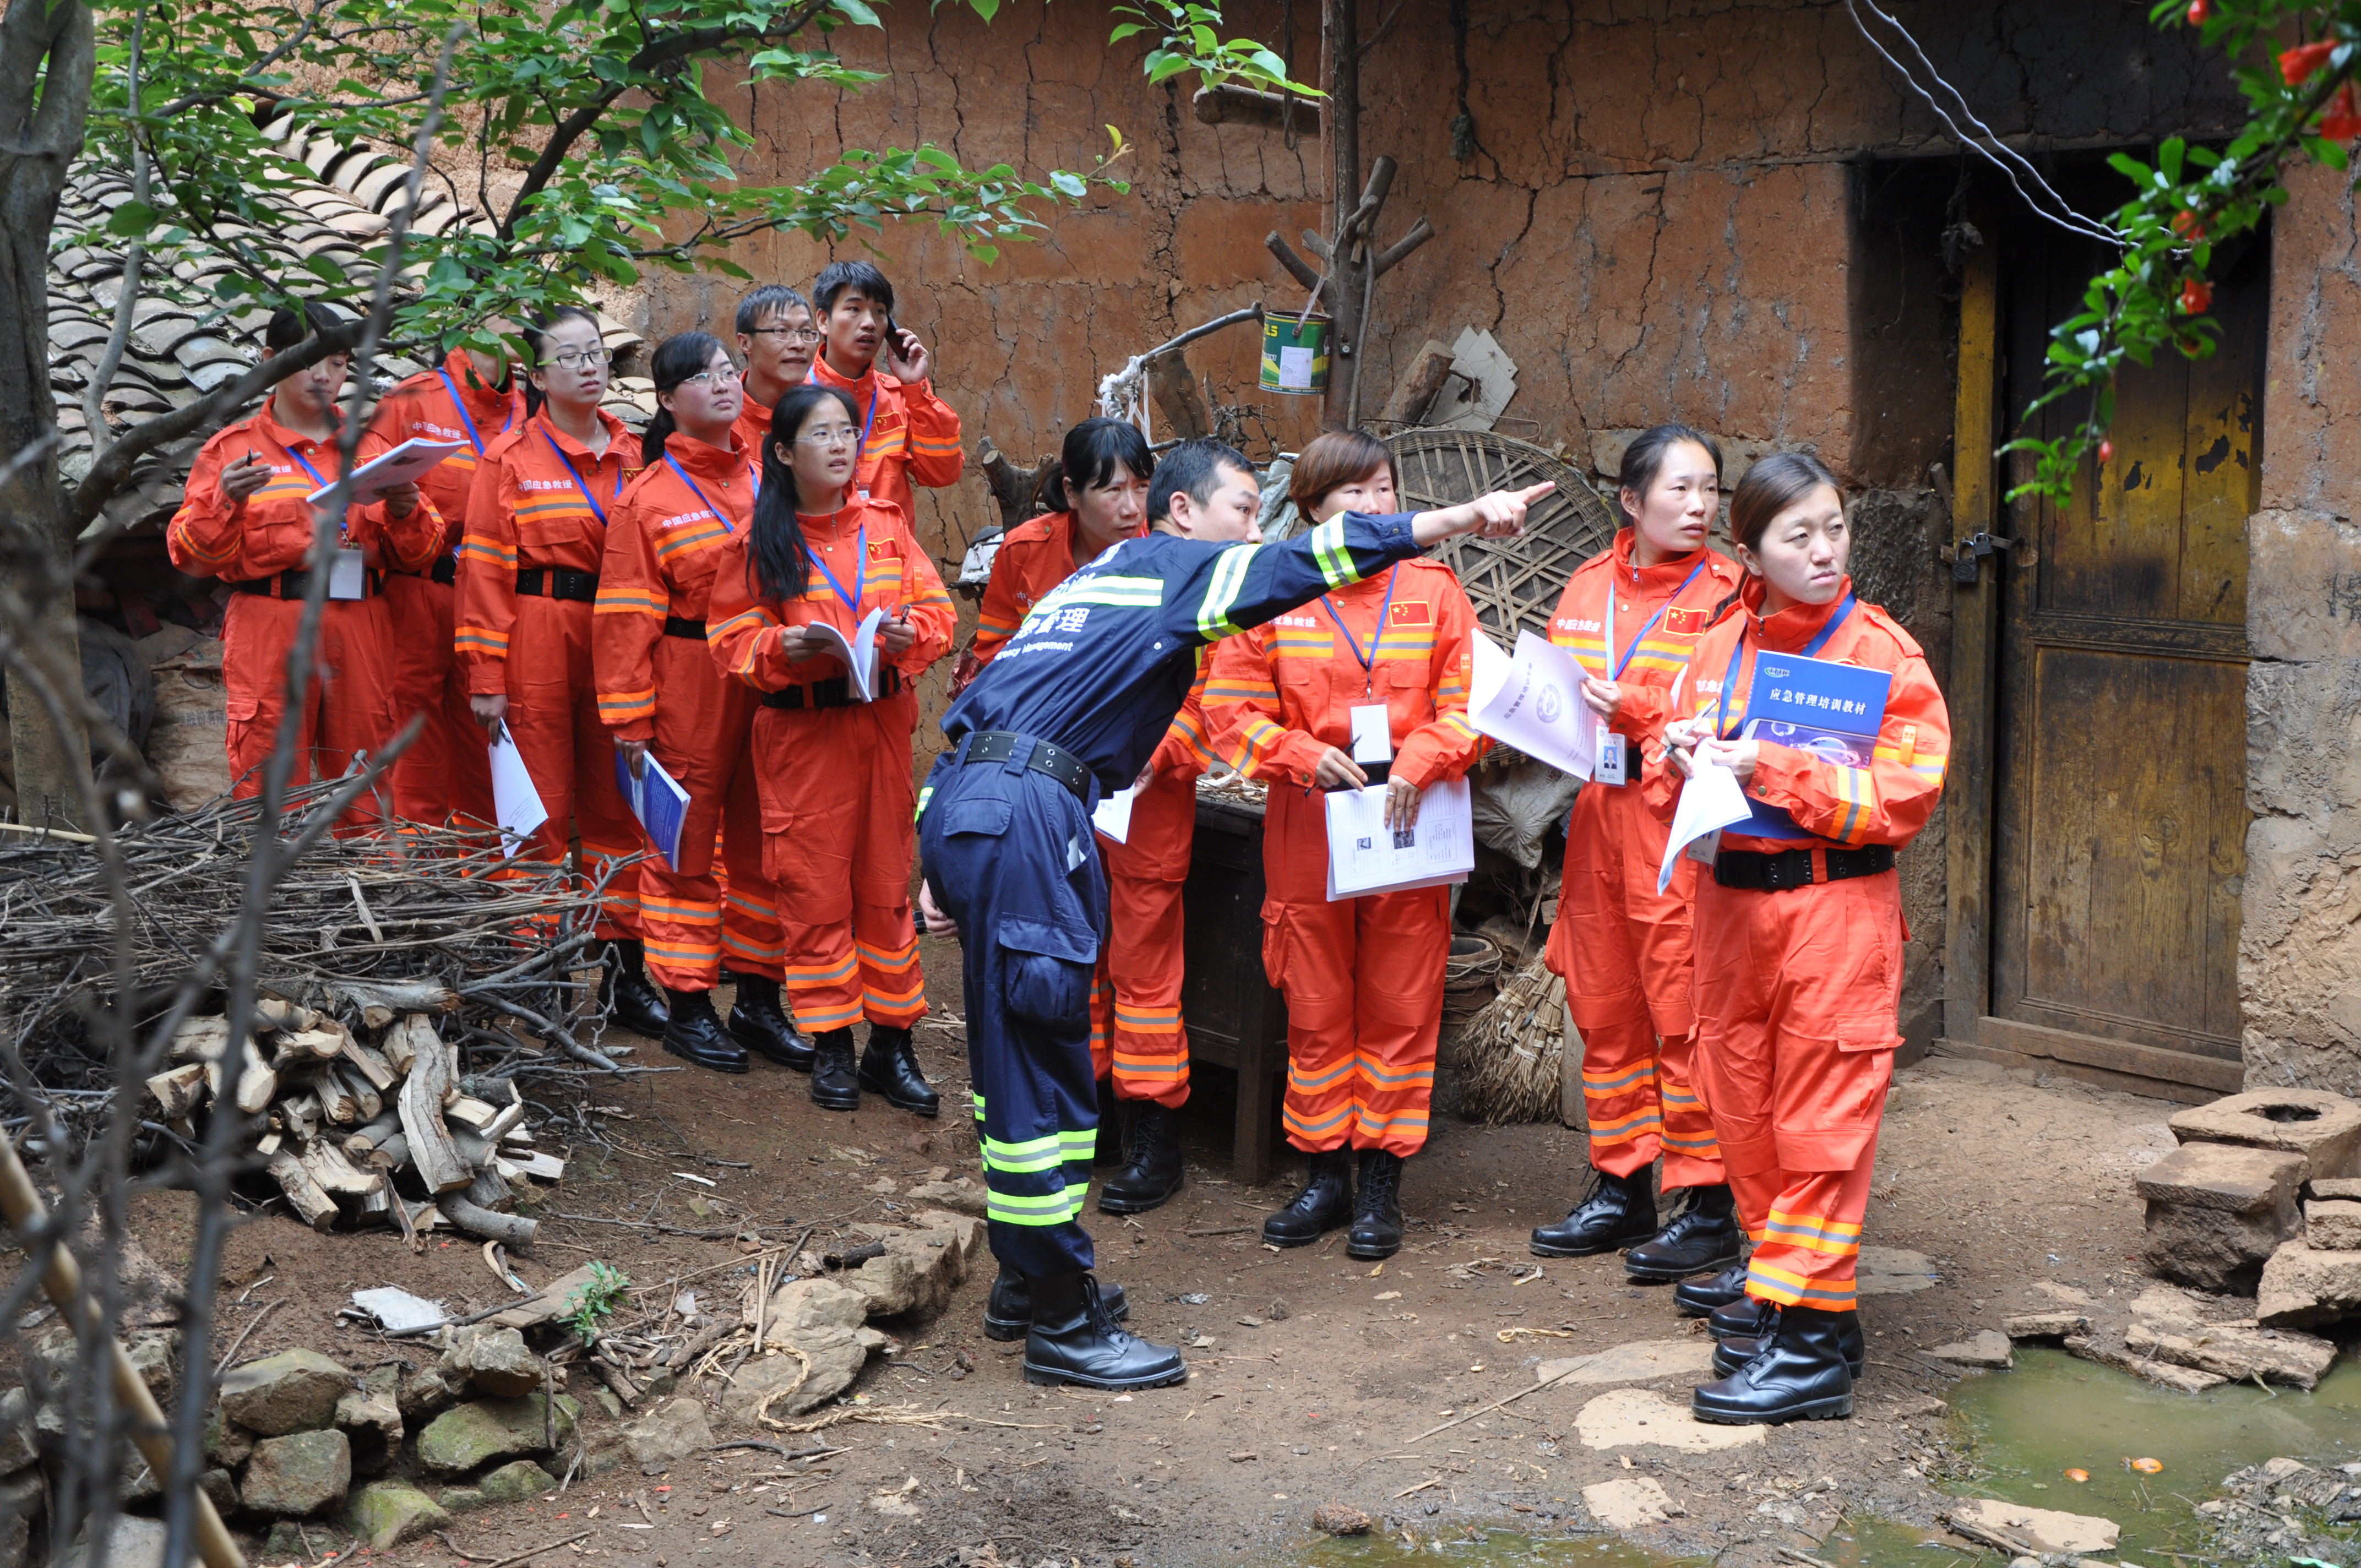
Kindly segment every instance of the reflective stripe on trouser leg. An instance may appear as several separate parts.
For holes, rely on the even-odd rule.
[[[1664,1163],[1661,1185],[1667,1190],[1723,1184],[1727,1179],[1715,1127],[1703,1096],[1694,1082],[1697,1036],[1693,1034],[1658,1041],[1658,1089],[1664,1120],[1661,1140]]]
[[[786,943],[779,922],[777,893],[764,869],[759,796],[754,783],[752,753],[741,757],[730,784],[720,825],[719,878],[722,898],[722,960],[733,972],[770,980],[783,979]]]
[[[1094,1080],[1107,1080],[1113,1071],[1114,991],[1109,970],[1107,955],[1103,951],[1093,975],[1089,1000],[1091,1022],[1090,1045]]]
[[[1590,1134],[1589,1158],[1594,1168],[1620,1177],[1629,1177],[1653,1164],[1661,1150],[1664,1118],[1659,1091],[1655,1025],[1643,1009],[1613,1020],[1581,1026],[1584,1050],[1581,1078]]]
[[[919,963],[913,912],[907,902],[888,907],[857,901],[854,905],[854,948],[861,972],[863,1010],[871,1024],[908,1028],[928,1012],[923,974]]]
[[[1283,1098],[1283,1123],[1290,1144],[1309,1153],[1346,1147],[1360,1116],[1364,1081],[1358,1070],[1354,1040],[1354,1002],[1351,970],[1352,905],[1349,901],[1319,908],[1266,899],[1264,959],[1268,977],[1284,992],[1288,1005],[1289,1072]]]
[[[862,1017],[862,997],[858,966],[849,927],[806,927],[790,920],[783,922],[786,945],[784,981],[797,1027],[808,1035],[851,1026]]]
[[[1180,1002],[1184,975],[1182,882],[1142,876],[1112,877],[1109,952],[1102,967],[1112,981],[1111,1071],[1118,1099],[1154,1100],[1174,1110],[1186,1103],[1190,1093],[1189,1054]]]
[[[659,855],[641,863],[639,901],[642,929],[649,971],[657,983],[669,991],[692,992],[710,990],[718,981],[723,914],[712,876],[684,876],[669,868]]]
[[[586,828],[581,841],[583,875],[595,886],[603,882],[597,934],[610,940],[641,937],[643,932],[639,891],[641,864],[620,865],[617,863],[642,852],[642,844],[616,840],[595,841]]]
[[[1448,889],[1440,887],[1388,893],[1348,901],[1355,923],[1355,950],[1367,960],[1354,965],[1356,1068],[1363,1085],[1351,1143],[1356,1148],[1377,1148],[1408,1158],[1421,1150],[1427,1140],[1443,995],[1443,979],[1450,938]]]
[[[1855,1304],[1855,1276],[1861,1228],[1873,1174],[1873,1145],[1858,1168],[1843,1172],[1788,1172],[1768,1214],[1766,1229],[1749,1263],[1747,1290],[1751,1296],[1781,1303],[1829,1310],[1850,1310]]]
[[[721,909],[721,947],[724,964],[736,974],[776,981],[783,977],[785,945],[774,905],[746,894],[736,881],[723,892]]]

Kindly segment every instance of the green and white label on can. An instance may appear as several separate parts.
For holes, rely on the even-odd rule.
[[[1330,364],[1329,341],[1330,319],[1315,313],[1302,316],[1282,315],[1266,317],[1258,382],[1262,389],[1288,395],[1321,395],[1326,390]]]

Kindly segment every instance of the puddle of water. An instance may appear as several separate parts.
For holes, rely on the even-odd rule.
[[[1414,1568],[1415,1563],[1454,1568],[1698,1568],[1708,1560],[1671,1558],[1653,1553],[1613,1537],[1536,1538],[1508,1530],[1494,1530],[1478,1539],[1444,1540],[1438,1543],[1422,1537],[1415,1552],[1400,1537],[1327,1538],[1284,1559],[1295,1568]]]
[[[2278,1456],[2332,1465],[2361,1457],[2361,1365],[2342,1360],[2313,1392],[2227,1385],[2194,1396],[2174,1393],[2055,1350],[2020,1345],[2015,1370],[1966,1378],[1947,1396],[1970,1441],[1970,1457],[1982,1470],[1974,1484],[1953,1487],[1963,1495],[1990,1495],[2017,1504],[2112,1518],[2124,1531],[2116,1554],[2191,1550],[2202,1534],[2192,1506],[2213,1495],[2225,1474]],[[2125,1460],[2158,1459],[2164,1468],[2152,1475],[2131,1472]],[[2090,1481],[2078,1485],[2062,1475],[2070,1467],[2089,1471]]]

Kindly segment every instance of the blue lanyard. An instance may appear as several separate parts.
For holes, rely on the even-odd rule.
[[[1373,689],[1373,671],[1389,620],[1390,604],[1398,583],[1398,568],[1389,567],[1387,589],[1367,655],[1364,657],[1355,638],[1338,614],[1330,596],[1323,594],[1321,601],[1365,673],[1365,696]]]
[[[865,543],[866,528],[865,521],[860,527],[856,543],[857,558],[854,593],[847,595],[841,583],[817,553],[807,547],[807,554],[812,565],[820,571],[839,597],[856,619],[860,616],[860,601],[865,591],[866,554]]]
[[[727,532],[734,533],[734,528],[727,515],[713,504],[693,479],[685,471],[670,453],[665,452],[664,460],[676,475],[697,496],[698,499],[721,523]]]
[[[1694,584],[1708,564],[1701,559],[1675,593],[1642,627],[1619,662],[1614,664],[1609,681],[1618,681],[1647,636],[1678,599]],[[1616,586],[1610,573],[1605,623],[1607,633],[1607,653],[1611,660],[1614,656],[1613,611]]]
[[[1715,732],[1722,739],[1730,739],[1732,732],[1726,726],[1727,711],[1730,689],[1736,679],[1745,650],[1744,626],[1741,630],[1719,694]],[[1849,591],[1836,612],[1823,628],[1799,653],[1798,657],[1814,658],[1849,617],[1856,599]],[[1751,685],[1747,709],[1742,711],[1740,724],[1742,729],[1747,712],[1751,711]]]
[[[326,488],[328,483],[315,467],[298,452],[281,443],[281,449],[301,466],[314,482],[315,488]],[[339,540],[349,539],[349,527],[347,519],[339,519]]]
[[[435,372],[445,387],[456,413],[464,427],[475,453],[479,458],[484,454],[485,448],[456,386],[447,371],[439,369]],[[512,400],[500,433],[505,433],[513,422],[514,409]]]
[[[547,430],[541,431],[545,442],[566,471],[600,523],[604,525],[607,521],[607,515],[583,480],[578,471],[556,444]],[[622,484],[620,464],[615,498],[620,499]]]

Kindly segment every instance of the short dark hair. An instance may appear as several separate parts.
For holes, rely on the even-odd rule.
[[[1400,466],[1390,447],[1364,431],[1328,431],[1315,437],[1297,458],[1290,477],[1289,498],[1309,521],[1312,510],[1332,491],[1362,479],[1380,466],[1386,467],[1398,491],[1400,485]]]
[[[1170,496],[1184,492],[1197,507],[1209,505],[1219,485],[1222,469],[1228,468],[1242,472],[1253,482],[1257,475],[1254,466],[1236,449],[1214,439],[1202,438],[1184,441],[1169,450],[1157,463],[1150,491],[1148,512],[1151,523],[1169,518]]]
[[[733,328],[738,334],[751,335],[763,324],[764,318],[774,313],[783,314],[796,307],[810,309],[810,302],[797,290],[783,284],[772,284],[756,288],[742,298],[736,308]]]
[[[1758,552],[1770,522],[1780,513],[1813,490],[1823,486],[1836,490],[1841,500],[1842,488],[1834,474],[1817,457],[1804,452],[1786,452],[1769,455],[1752,465],[1737,487],[1730,503],[1731,532],[1736,543]]]
[[[1621,458],[1618,478],[1617,508],[1622,527],[1635,526],[1637,518],[1622,510],[1620,491],[1628,488],[1642,499],[1658,476],[1673,446],[1685,443],[1696,444],[1707,453],[1719,478],[1724,455],[1713,437],[1686,423],[1667,422],[1649,428],[1631,442]]]
[[[850,287],[884,307],[891,314],[895,298],[892,284],[879,269],[864,259],[831,262],[820,271],[813,288],[813,298],[820,313],[831,312],[836,297]]]
[[[1095,416],[1069,430],[1063,440],[1060,456],[1044,475],[1037,489],[1037,501],[1049,510],[1067,510],[1072,506],[1066,488],[1085,489],[1108,484],[1119,466],[1145,483],[1152,478],[1158,466],[1148,443],[1137,428],[1126,421]]]
[[[342,324],[338,318],[319,303],[301,301],[298,305],[279,307],[269,317],[264,332],[264,345],[274,354],[293,348],[313,335],[324,334]]]

